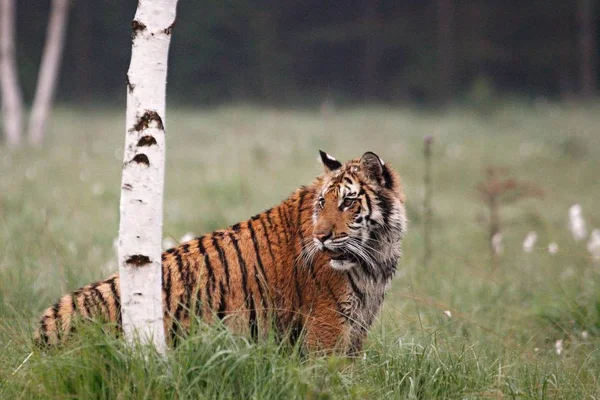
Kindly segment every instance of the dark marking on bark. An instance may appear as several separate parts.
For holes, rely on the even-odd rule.
[[[147,166],[151,165],[150,164],[148,157],[145,154],[141,153],[142,154],[137,154],[131,161],[131,162],[135,162],[139,164],[143,164]]]
[[[134,31],[138,31],[146,29],[146,26],[142,23],[136,20],[133,20],[132,23],[132,30]]]
[[[141,137],[138,142],[137,145],[139,147],[148,146],[157,145],[157,141],[156,140],[153,136],[149,135],[144,135],[146,136]]]
[[[132,39],[135,39],[138,34],[142,31],[146,29],[146,25],[134,19],[132,22]]]
[[[126,82],[129,93],[131,93],[134,89],[136,85],[132,83],[131,82],[128,75],[127,74],[126,81]]]
[[[163,32],[168,35],[171,35],[173,28],[175,24],[175,20],[169,27],[164,29]]]
[[[124,185],[123,183],[122,189],[127,190],[129,191],[133,189],[133,186],[131,184],[127,183],[125,183]]]
[[[149,126],[152,121],[156,122],[158,129],[164,130],[164,126],[161,118],[157,112],[152,110],[146,110],[142,116],[138,118],[137,123],[133,126],[133,131],[137,131],[139,132],[145,129],[149,128]]]
[[[132,255],[127,258],[126,263],[127,264],[135,268],[141,267],[143,266],[151,263],[151,261],[149,257],[144,255]]]

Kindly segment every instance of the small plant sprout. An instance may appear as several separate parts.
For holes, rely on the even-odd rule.
[[[430,261],[432,253],[431,232],[432,234],[432,208],[431,204],[432,200],[432,150],[433,138],[430,134],[424,137],[424,149],[425,169],[423,181],[424,183],[423,210],[424,218],[423,217],[424,253],[424,265],[427,266]]]
[[[600,262],[600,229],[595,229],[591,232],[589,240],[587,244],[587,248],[595,262]]]
[[[529,253],[531,253],[534,249],[538,237],[536,232],[534,231],[530,231],[526,236],[523,242],[523,251]]]
[[[556,242],[552,242],[548,244],[548,250],[549,254],[554,255],[558,252],[558,245]]]
[[[570,207],[569,212],[569,228],[572,234],[575,241],[581,241],[587,237],[587,233],[585,221],[582,215],[582,208],[579,204],[575,204]]]
[[[497,266],[497,261],[500,251],[501,236],[495,236],[501,233],[500,206],[510,204],[522,199],[534,197],[539,198],[543,197],[543,192],[536,185],[510,177],[506,177],[508,170],[496,167],[488,167],[486,170],[486,177],[484,181],[480,182],[477,186],[480,198],[485,204],[488,210],[488,237],[493,264],[493,266]]]

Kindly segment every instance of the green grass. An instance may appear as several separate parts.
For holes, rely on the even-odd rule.
[[[316,113],[231,107],[204,112],[189,109],[169,111],[164,234],[177,240],[187,232],[199,234],[234,223],[281,201],[297,187],[310,182],[321,170],[316,160],[319,147],[341,159],[354,158],[371,149],[400,171],[406,186],[410,227],[404,245],[404,256],[379,318],[372,328],[363,358],[301,356],[271,340],[253,344],[220,328],[202,326],[164,359],[128,346],[92,327],[82,329],[78,339],[63,348],[45,354],[35,350],[31,341],[33,326],[41,311],[65,292],[107,275],[116,269],[113,241],[117,233],[124,122],[123,112],[67,109],[57,110],[47,144],[40,150],[0,151],[0,399],[147,398],[373,398],[533,398],[588,399],[600,397],[600,265],[594,263],[583,242],[575,242],[567,229],[568,207],[580,203],[589,228],[600,227],[598,203],[600,192],[600,105],[574,107],[505,105],[483,116],[462,110],[434,113],[403,109],[347,109],[326,118]],[[545,198],[524,200],[501,210],[506,249],[496,269],[492,267],[486,242],[485,211],[474,190],[488,164],[509,167],[513,177],[534,182],[544,190]],[[434,254],[430,267],[423,266],[421,211],[423,164],[422,137],[434,134]],[[534,252],[523,253],[522,240],[533,229],[539,234]],[[560,250],[554,256],[545,251],[549,242],[557,242]],[[555,341],[563,339],[563,351],[557,355]]]

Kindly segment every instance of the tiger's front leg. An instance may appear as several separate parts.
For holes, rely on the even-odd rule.
[[[334,353],[347,354],[352,346],[351,333],[351,327],[346,317],[342,314],[334,307],[324,305],[314,309],[306,321],[306,331],[305,344],[309,352],[319,351],[328,354]]]

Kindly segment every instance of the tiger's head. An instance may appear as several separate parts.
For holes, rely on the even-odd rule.
[[[398,173],[373,152],[366,152],[359,158],[351,160],[343,164],[325,152],[320,151],[320,157],[326,171],[317,181],[313,218],[313,247],[330,256],[330,266],[337,270],[349,270],[358,267],[375,278],[382,274],[389,279],[394,271],[401,252],[400,244],[406,225],[403,187]]]

